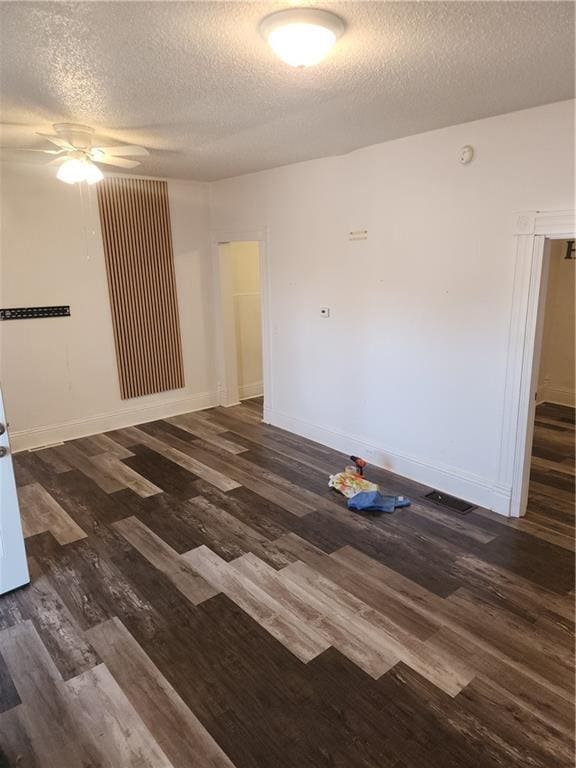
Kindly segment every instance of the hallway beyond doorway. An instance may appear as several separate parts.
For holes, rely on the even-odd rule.
[[[575,519],[575,421],[576,408],[546,402],[537,405],[534,430],[528,503],[525,523],[540,528],[541,537],[567,548],[574,549]]]

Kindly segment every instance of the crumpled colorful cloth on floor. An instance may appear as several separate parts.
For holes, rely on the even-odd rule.
[[[341,493],[348,498],[350,498],[361,492],[370,491],[378,491],[378,485],[366,480],[358,474],[355,467],[347,466],[344,471],[330,476],[328,485]]]

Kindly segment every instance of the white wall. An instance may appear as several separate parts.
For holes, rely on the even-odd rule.
[[[261,299],[260,292],[260,259],[258,242],[240,241],[230,243],[229,254],[232,264],[232,295],[234,315],[238,384],[240,398],[260,396],[263,390],[262,373]]]
[[[575,315],[576,293],[576,260],[565,259],[566,240],[551,241],[550,248],[547,293],[544,308],[544,325],[539,374],[538,395],[539,401],[553,402],[571,406],[576,406],[575,375],[576,319]]]
[[[169,180],[169,193],[186,388],[130,400],[120,400],[109,299],[95,192],[65,185],[55,179],[54,172],[34,166],[3,164],[0,169],[1,190],[0,301],[2,307],[71,304],[71,318],[0,322],[0,376],[15,450],[211,405],[216,401],[215,362],[213,358],[211,284],[208,225],[208,190],[205,184]]]
[[[512,478],[499,476],[507,350],[514,272],[513,211],[573,208],[574,103],[564,102],[427,133],[362,149],[346,156],[307,162],[211,184],[212,228],[229,232],[266,228],[271,310],[271,391],[267,395],[266,418],[273,423],[348,451],[363,452],[371,461],[506,513]],[[459,165],[459,148],[472,143],[477,154],[471,166]],[[348,242],[349,230],[368,228],[368,240]],[[320,318],[319,307],[331,306],[331,319]]]

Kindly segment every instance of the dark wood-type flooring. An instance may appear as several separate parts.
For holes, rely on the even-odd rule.
[[[31,585],[0,598],[0,765],[27,768],[548,768],[573,765],[574,491],[574,414],[549,405],[538,409],[529,512],[525,520],[511,522],[480,509],[464,516],[440,509],[423,498],[427,488],[379,469],[368,472],[387,492],[409,495],[413,506],[385,516],[348,513],[344,498],[327,488],[328,474],[341,470],[347,458],[335,451],[261,423],[261,402],[248,400],[240,406],[185,415],[14,456],[32,578]]]

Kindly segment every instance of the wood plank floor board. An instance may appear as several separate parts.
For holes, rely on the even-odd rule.
[[[542,615],[549,616],[554,620],[561,616],[573,624],[575,616],[575,609],[573,600],[564,595],[559,595],[535,584],[525,577],[516,574],[504,568],[486,562],[480,558],[468,555],[464,555],[457,559],[452,568],[453,572],[461,578],[463,583],[472,583],[483,592],[492,595],[498,603],[502,601],[509,606],[516,606],[533,617]]]
[[[192,461],[198,462],[203,466],[216,467],[219,474],[227,477],[238,486],[243,485],[249,488],[265,498],[278,504],[289,511],[298,516],[303,516],[316,509],[314,501],[306,498],[306,492],[280,480],[270,481],[270,476],[262,477],[260,473],[255,473],[253,467],[242,463],[239,456],[222,456],[221,452],[212,451],[212,447],[199,440],[193,443],[184,442],[172,432],[167,431],[156,426],[151,428],[156,436],[173,450],[178,450],[190,457]],[[221,488],[221,490],[231,490],[231,488]]]
[[[40,757],[36,754],[29,735],[23,715],[24,706],[20,705],[0,714],[0,768],[44,768],[51,763],[51,758],[44,753]]]
[[[111,672],[152,735],[168,757],[173,768],[188,768],[192,755],[195,768],[234,768],[231,762],[173,688],[160,673],[147,655],[118,619],[113,619],[88,631],[88,637],[97,649]]]
[[[16,487],[26,486],[36,481],[34,474],[30,472],[28,465],[24,461],[14,462],[14,471]]]
[[[124,463],[116,456],[112,454],[103,453],[96,456],[91,457],[91,462],[100,469],[116,479],[121,483],[124,488],[129,488],[139,495],[145,498],[162,492],[162,489],[152,483],[128,465]]]
[[[0,713],[4,712],[16,706],[21,703],[21,701],[5,661],[1,653],[0,654]]]
[[[386,563],[391,567],[440,596],[447,596],[457,589],[461,583],[448,574],[448,566],[460,551],[443,542],[424,536],[413,535],[409,540],[396,530],[380,525],[376,526],[371,523],[370,518],[359,516],[342,509],[337,518],[334,514],[319,512],[307,516],[301,526],[295,529],[298,534],[322,549],[333,551],[349,543],[356,549],[377,560]]]
[[[221,434],[211,429],[210,426],[200,420],[193,420],[183,415],[166,419],[165,424],[171,425],[177,427],[180,432],[187,432],[194,437],[201,439],[228,453],[236,454],[245,452],[246,448],[242,445],[226,438]]]
[[[573,463],[569,459],[572,457],[567,457],[568,461],[564,462],[564,458],[560,452],[555,452],[553,458],[542,458],[533,452],[531,466],[539,470],[549,471],[555,475],[558,473],[565,475],[574,477],[576,474],[576,468]]]
[[[307,463],[328,474],[334,472],[334,466],[343,467],[350,458],[300,437],[296,437],[286,431],[260,424],[244,422],[230,415],[230,409],[214,409],[207,412],[207,417],[213,423],[219,424],[234,435],[238,435],[254,441],[263,447],[272,449]]]
[[[128,515],[116,499],[112,499],[110,494],[100,488],[93,480],[77,469],[59,474],[50,471],[43,462],[38,459],[36,453],[18,454],[18,463],[24,463],[33,474],[35,479],[66,512],[88,535],[97,530],[102,523],[110,523]]]
[[[190,517],[194,515],[205,531],[213,530],[213,540],[225,541],[227,545],[232,544],[236,551],[245,552],[253,552],[276,568],[281,568],[292,562],[293,558],[267,538],[219,506],[211,503],[201,495],[189,501],[187,507],[190,511]],[[234,554],[229,550],[225,554]]]
[[[531,468],[530,477],[530,482],[534,481],[554,489],[565,491],[573,495],[575,487],[575,480],[573,476],[554,470],[535,465]]]
[[[510,522],[510,527],[514,527],[545,541],[573,552],[575,551],[576,547],[573,530],[556,531],[549,520],[540,518],[542,522],[537,522],[537,517],[532,510],[529,519],[512,519]]]
[[[174,768],[112,676],[106,666],[100,665],[74,678],[67,683],[70,704],[75,710],[85,741],[97,757],[96,765],[108,768],[119,766],[130,768]]]
[[[343,562],[338,562],[311,544],[292,533],[279,538],[276,544],[291,553],[297,559],[306,563],[314,569],[391,619],[392,621],[419,640],[426,640],[438,630],[438,626],[413,610],[407,605],[393,596],[390,592],[384,593],[372,582],[364,578],[355,570],[348,567]]]
[[[296,572],[307,580],[311,590],[319,589],[323,595],[333,601],[338,608],[350,617],[351,623],[358,624],[358,618],[369,623],[378,635],[377,643],[390,650],[399,660],[404,662],[437,685],[440,689],[453,696],[457,694],[474,677],[474,670],[434,649],[402,628],[387,616],[385,612],[378,611],[351,592],[342,588],[342,584],[331,581],[317,566],[316,561],[313,568],[299,563],[287,569],[281,573]]]
[[[184,500],[191,498],[197,494],[196,486],[197,476],[166,458],[160,454],[142,445],[133,446],[134,456],[124,460],[124,464],[138,473],[165,492],[176,498]]]
[[[573,741],[558,729],[548,725],[535,715],[519,705],[514,696],[481,676],[477,676],[463,691],[460,699],[469,714],[473,714],[475,725],[489,723],[491,732],[499,739],[505,742],[517,755],[520,751],[521,759],[525,765],[534,762],[535,757],[544,766],[567,766],[573,758],[574,748]],[[523,725],[522,730],[516,727],[520,721]]]
[[[208,465],[194,459],[190,454],[188,442],[180,441],[176,449],[173,444],[174,440],[170,439],[170,433],[160,429],[153,424],[142,425],[138,428],[130,427],[123,431],[134,436],[135,444],[142,444],[164,456],[193,474],[202,478],[223,491],[231,490],[239,486],[239,483]],[[158,430],[161,438],[157,438]]]
[[[381,633],[359,615],[350,610],[344,600],[335,600],[333,595],[316,574],[307,570],[303,563],[295,563],[282,570],[279,574],[281,581],[302,600],[306,602],[323,616],[323,625],[334,626],[354,643],[356,655],[360,649],[363,655],[358,665],[374,678],[378,678],[390,669],[399,661],[398,657],[385,641]]]
[[[250,555],[245,555],[230,564],[231,568],[248,579],[299,618],[302,623],[310,625],[325,641],[355,663],[369,675],[378,677],[391,666],[393,660],[390,656],[384,659],[379,651],[371,653],[358,638],[356,633],[332,615],[339,612],[331,611],[324,600],[310,600],[296,584],[291,583],[264,563]]]
[[[558,422],[568,424],[575,425],[576,421],[575,414],[575,409],[572,407],[554,403],[545,402],[537,406],[536,413],[538,418],[552,419],[556,423]]]
[[[570,589],[574,582],[574,570],[575,564],[574,553],[563,548],[537,538],[522,530],[513,530],[506,528],[497,538],[485,545],[482,551],[482,558],[492,564],[501,566],[519,575],[524,576],[539,585],[559,594],[564,594]],[[554,563],[554,568],[550,568],[550,563]]]
[[[249,449],[242,457],[247,461],[313,493],[320,496],[333,500],[335,492],[328,487],[326,471],[309,464],[305,456],[301,456],[297,459],[268,447],[264,447],[246,438],[242,438]]]
[[[552,517],[548,514],[544,514],[538,511],[537,507],[534,503],[534,499],[531,493],[531,505],[529,517],[521,521],[526,523],[530,522],[547,529],[551,532],[557,533],[569,538],[574,538],[574,522],[566,516],[559,519]],[[550,511],[548,506],[547,511]]]
[[[232,569],[227,567],[226,563],[205,547],[200,547],[183,556],[204,579],[214,586],[218,591],[222,591],[298,657],[303,661],[309,661],[328,647],[323,637],[305,626],[297,616],[251,581],[244,578]]]
[[[503,629],[485,623],[471,611],[459,609],[449,602],[429,593],[425,589],[380,563],[374,561],[350,547],[346,547],[331,556],[338,562],[342,561],[359,570],[364,576],[384,582],[397,596],[404,600],[415,610],[420,611],[428,620],[436,621],[440,628],[449,630],[464,641],[471,644],[482,657],[487,654],[494,662],[499,661],[531,679],[537,684],[549,689],[558,697],[570,700],[571,675],[565,675],[557,683],[556,668],[552,663],[549,668],[540,654],[537,668],[526,661],[515,645],[511,643]]]
[[[446,652],[461,656],[466,662],[473,665],[479,674],[489,680],[492,686],[512,697],[521,709],[529,712],[550,727],[560,731],[569,740],[574,740],[574,709],[572,704],[566,697],[551,689],[546,682],[539,681],[532,676],[525,675],[522,670],[502,659],[488,653],[460,632],[456,633],[449,629],[443,629],[434,637],[434,643],[439,647],[444,648]]]
[[[31,620],[43,643],[50,655],[62,678],[67,680],[95,666],[100,660],[92,647],[86,641],[80,628],[74,620],[70,612],[61,599],[58,593],[46,576],[41,575],[29,586],[15,594],[21,608],[22,618]]]
[[[180,654],[176,652],[176,666],[179,674],[174,674],[174,644],[169,658],[162,658],[162,645],[155,644],[150,653],[156,654],[155,662],[174,675],[173,684],[195,712],[202,712],[203,722],[210,722],[210,729],[236,765],[275,768],[279,766],[290,768],[295,764],[312,767],[318,765],[318,757],[330,762],[340,739],[341,724],[326,716],[323,701],[318,701],[310,684],[310,671],[279,643],[253,623],[246,624],[246,616],[221,595],[199,606],[206,619],[210,613],[218,634],[206,649],[218,660],[212,675],[209,691],[198,687],[198,681],[206,675],[179,666]],[[216,715],[205,707],[223,696],[229,704]],[[183,646],[186,666],[192,661],[196,663],[203,657],[197,653],[190,659],[190,645],[187,639]],[[358,765],[350,754],[347,761],[339,758],[338,765]],[[221,654],[222,641],[228,632],[225,659]],[[200,641],[208,628],[204,625],[204,633],[197,631],[192,636]],[[221,673],[223,680],[218,682],[216,675]],[[253,664],[257,665],[258,673],[254,674]],[[231,658],[232,650],[237,654],[235,659]],[[270,686],[271,681],[279,682]]]
[[[81,768],[96,763],[97,755],[82,737],[78,738],[78,731],[73,709],[63,681],[30,621],[26,621],[0,633],[0,649],[22,702],[18,715],[29,738],[34,756],[44,766],[55,767],[65,765],[71,768]],[[10,712],[0,716],[0,737],[3,744],[4,716]],[[77,739],[69,738],[76,733]]]
[[[132,454],[130,450],[125,447],[120,443],[108,435],[104,434],[98,434],[75,441],[75,444],[89,456],[96,456],[104,453],[113,455],[120,459],[130,457]]]
[[[35,556],[77,624],[84,629],[104,621],[117,615],[123,618],[130,617],[141,627],[143,632],[153,634],[156,621],[156,613],[153,607],[140,593],[134,581],[128,578],[115,562],[116,555],[104,556],[99,548],[90,545],[83,541],[61,552],[55,557],[53,552],[43,552],[36,549]],[[128,554],[123,552],[119,560],[123,561],[128,559]]]
[[[567,768],[574,765],[574,555],[573,410],[538,405],[534,437],[535,457],[526,519],[512,521],[480,508],[462,518],[428,502],[426,486],[371,466],[366,471],[387,493],[410,496],[413,506],[389,515],[361,515],[347,510],[345,499],[327,487],[328,476],[350,463],[347,455],[261,422],[262,400],[258,398],[230,409],[216,408],[118,430],[14,457],[19,489],[39,519],[43,503],[81,537],[68,536],[52,522],[26,531],[32,586],[0,598],[0,764],[16,768],[189,768]]]
[[[206,537],[198,527],[187,522],[187,511],[186,502],[164,493],[164,494],[146,499],[142,499],[129,491],[122,491],[117,494],[126,510],[124,517],[135,516],[174,550],[180,554],[207,542]]]
[[[71,471],[73,467],[55,452],[53,448],[47,447],[34,452],[36,457],[46,464],[46,466],[56,473]]]
[[[447,599],[451,606],[458,607],[455,615],[462,614],[462,627],[472,628],[481,637],[492,639],[494,635],[494,626],[498,626],[498,633],[502,635],[498,643],[500,650],[504,650],[511,658],[518,658],[529,664],[532,657],[534,665],[539,664],[541,673],[561,687],[567,686],[569,692],[573,686],[573,678],[574,668],[573,649],[568,650],[557,642],[556,636],[549,637],[535,624],[525,621],[484,599],[464,586]],[[486,633],[483,624],[490,626],[490,631]]]
[[[192,569],[187,565],[187,561],[183,558],[135,517],[130,517],[115,523],[114,527],[156,568],[166,574],[176,587],[183,594],[195,605],[215,595],[218,591],[213,588]]]
[[[244,540],[233,535],[222,535],[218,522],[218,515],[214,516],[200,504],[195,503],[197,497],[186,502],[172,503],[171,507],[174,515],[190,533],[190,537],[193,541],[192,545],[183,552],[203,545],[210,549],[225,560],[229,560],[239,556],[246,551]],[[161,537],[163,531],[159,530],[159,534]],[[153,512],[150,517],[154,516]]]
[[[49,493],[38,482],[19,487],[18,496],[22,518],[23,534],[27,537],[50,530],[60,544],[66,544],[86,537],[86,533],[70,517],[67,513]]]
[[[111,493],[123,488],[124,484],[108,473],[104,470],[96,466],[80,449],[75,446],[73,440],[53,449],[56,454],[62,458],[72,466],[94,481],[101,489],[107,493]]]
[[[198,481],[197,488],[199,494],[209,502],[232,515],[272,542],[292,530],[293,520],[293,515],[272,502],[264,499],[249,489],[242,486],[229,492],[224,493],[202,481]]]
[[[392,673],[378,681],[378,685],[391,701],[391,717],[402,708],[412,708],[418,722],[430,735],[427,739],[427,745],[432,755],[442,752],[445,744],[453,739],[457,746],[463,737],[468,746],[468,754],[460,756],[463,764],[470,760],[481,766],[524,766],[528,764],[542,768],[560,767],[567,765],[562,756],[566,749],[566,743],[561,733],[549,739],[549,749],[543,749],[540,741],[527,732],[528,724],[534,724],[539,731],[546,730],[545,725],[535,718],[531,718],[500,690],[496,692],[490,684],[476,677],[456,698],[448,697],[415,672],[404,665],[399,665]],[[526,729],[511,728],[507,708],[515,708]],[[478,718],[478,704],[491,710],[486,719],[492,723],[491,730],[484,730],[482,724],[483,718]],[[422,719],[421,702],[426,702],[426,721]],[[502,711],[494,706],[495,702],[503,706]],[[436,726],[432,729],[430,721]]]

